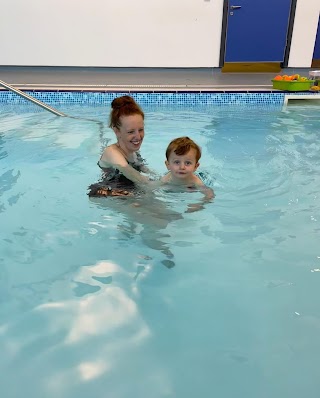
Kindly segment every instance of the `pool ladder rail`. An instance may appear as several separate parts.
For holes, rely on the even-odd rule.
[[[37,105],[58,116],[65,117],[67,117],[67,115],[55,109],[44,103],[25,93],[20,90],[15,88],[9,84],[4,82],[0,80],[0,85],[9,90]]]
[[[101,121],[93,119],[67,115],[57,110],[42,102],[14,87],[0,80],[0,85],[9,90],[37,105],[50,112],[58,116],[85,121],[93,122],[97,124],[99,129],[99,136],[102,148],[103,148],[107,145],[108,141],[108,140],[104,138],[105,132],[104,123]]]

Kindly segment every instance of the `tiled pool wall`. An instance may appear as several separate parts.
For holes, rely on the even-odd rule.
[[[274,92],[177,92],[97,92],[81,92],[59,91],[25,91],[25,93],[45,103],[54,105],[57,104],[102,105],[109,105],[113,99],[122,95],[131,95],[141,106],[154,105],[176,105],[191,106],[216,105],[221,106],[226,105],[265,106],[269,105],[274,106],[282,106],[284,102],[285,94],[307,94],[304,92],[296,93]],[[29,103],[26,99],[10,91],[0,91],[0,103],[23,105]],[[315,95],[311,92],[310,95]]]

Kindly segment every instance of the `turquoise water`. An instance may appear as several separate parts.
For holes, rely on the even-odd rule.
[[[159,174],[165,173],[164,154],[168,142],[176,136],[187,135],[196,140],[203,150],[200,168],[217,197],[200,212],[187,213],[188,205],[201,199],[197,193],[181,194],[156,191],[153,198],[140,198],[136,207],[134,201],[118,200],[90,201],[86,195],[86,186],[99,179],[99,171],[95,164],[103,146],[115,137],[106,125],[55,116],[31,107],[10,107],[2,104],[0,113],[0,375],[1,396],[5,398],[17,397],[50,398],[159,397],[285,398],[318,397],[319,388],[320,324],[319,290],[320,282],[320,177],[320,127],[318,107],[295,106],[284,112],[277,108],[207,107],[190,109],[174,108],[146,108],[146,135],[141,154]],[[108,108],[65,106],[64,113],[107,121]]]

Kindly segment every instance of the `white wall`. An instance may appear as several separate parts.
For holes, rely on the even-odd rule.
[[[288,65],[290,67],[311,67],[312,59],[316,37],[320,8],[320,0],[298,0],[297,2],[296,15],[293,30],[291,48]]]
[[[148,67],[219,67],[219,59],[223,0],[38,0],[1,0],[0,47],[0,65],[57,66]],[[312,58],[320,9],[320,0],[298,0],[288,67],[310,67]]]
[[[0,65],[59,66],[96,66],[119,67],[219,67],[219,58],[223,0],[53,0],[1,0],[0,47]]]

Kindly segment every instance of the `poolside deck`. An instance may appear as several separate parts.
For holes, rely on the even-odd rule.
[[[20,90],[43,90],[102,91],[120,91],[124,92],[137,91],[149,92],[158,91],[220,91],[224,92],[237,91],[245,92],[264,91],[268,92],[277,90],[272,89],[271,79],[274,77],[275,73],[222,73],[220,68],[103,68],[69,67],[34,67],[0,66],[0,80],[12,85]],[[290,68],[282,70],[281,74],[293,74],[298,73],[307,77],[311,68]]]

